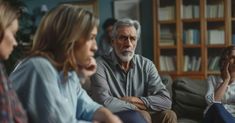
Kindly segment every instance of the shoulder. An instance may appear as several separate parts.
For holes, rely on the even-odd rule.
[[[208,76],[208,81],[221,81],[223,79],[221,77],[213,75],[209,75],[211,76]]]
[[[98,62],[102,62],[104,60],[102,56],[98,56],[96,59],[97,64]]]
[[[153,62],[151,60],[141,55],[137,54],[135,54],[133,58],[134,59],[144,62]]]
[[[211,84],[216,85],[223,82],[221,77],[212,75],[211,75],[209,76],[208,76],[207,81],[210,85],[211,82]]]
[[[50,62],[50,61],[43,57],[30,57],[32,58],[27,58],[23,60],[18,64],[13,72],[14,73],[16,71],[21,72],[19,71],[24,72],[36,72],[45,74],[50,73],[54,71],[55,71],[55,69],[51,63]]]
[[[98,67],[102,66],[106,64],[113,63],[113,61],[111,57],[109,56],[100,56],[96,58],[96,60]]]
[[[141,67],[155,67],[155,66],[151,60],[143,56],[136,54],[135,54],[133,58],[133,62],[137,65]]]
[[[21,61],[20,61],[18,65],[20,66],[24,65],[31,66],[37,66],[48,65],[48,66],[52,64],[49,62],[50,61],[43,57],[29,57],[31,58],[26,58]]]
[[[27,58],[26,63],[31,64],[33,64],[35,66],[41,66],[39,67],[48,66],[52,66],[52,65],[49,60],[43,57],[33,57],[28,59]]]

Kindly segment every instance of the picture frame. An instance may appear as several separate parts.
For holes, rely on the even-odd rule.
[[[76,1],[62,2],[64,4],[68,4],[77,5],[82,8],[87,10],[93,13],[94,13],[97,17],[99,12],[98,9],[99,11],[98,6],[98,0],[84,0],[80,1]]]
[[[114,17],[118,19],[125,18],[131,18],[131,19],[140,21],[140,0],[115,0],[113,4],[114,10]]]

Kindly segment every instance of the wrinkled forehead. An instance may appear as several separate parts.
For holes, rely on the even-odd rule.
[[[121,26],[117,29],[117,33],[120,34],[126,34],[133,35],[137,35],[137,34],[136,30],[134,26]]]

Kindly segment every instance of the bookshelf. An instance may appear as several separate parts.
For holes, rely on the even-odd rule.
[[[205,79],[209,75],[218,75],[220,74],[218,65],[218,61],[220,54],[224,48],[232,44],[235,44],[235,6],[235,0],[153,0],[153,23],[154,45],[153,50],[154,58],[154,62],[156,65],[160,74],[170,74],[174,78],[182,76],[187,76],[194,79]]]

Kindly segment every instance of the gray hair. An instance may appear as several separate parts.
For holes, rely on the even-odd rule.
[[[137,35],[137,40],[139,40],[141,31],[141,27],[139,22],[137,20],[133,20],[128,18],[122,18],[124,19],[120,19],[114,24],[112,32],[112,39],[115,39],[117,36],[117,31],[119,27],[127,26],[131,26],[132,28],[132,26],[136,29]]]

